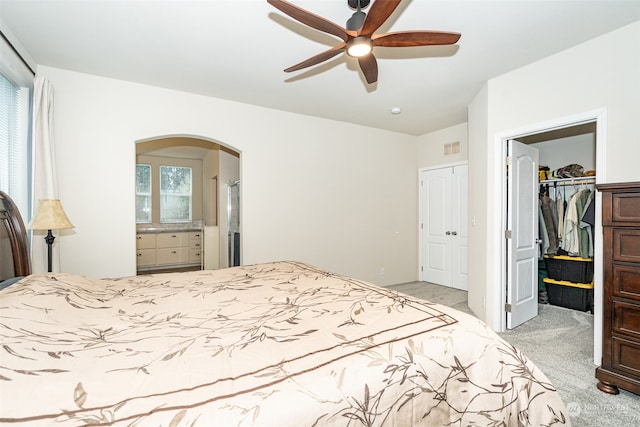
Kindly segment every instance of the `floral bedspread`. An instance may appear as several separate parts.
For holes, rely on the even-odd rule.
[[[211,271],[174,273],[105,280],[55,273],[31,275],[0,292],[0,424],[81,426],[88,425],[145,426],[455,426],[553,426],[570,424],[563,402],[545,376],[526,357],[470,315],[297,262],[278,262]]]

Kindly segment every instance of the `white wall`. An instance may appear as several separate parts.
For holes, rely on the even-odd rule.
[[[203,158],[203,216],[206,226],[217,226],[219,215],[218,211],[220,203],[220,190],[219,186],[220,178],[220,156],[221,150],[215,149],[207,150]]]
[[[495,298],[499,291],[501,272],[495,259],[499,256],[502,231],[494,220],[504,214],[500,210],[500,145],[496,141],[496,137],[516,129],[599,110],[606,110],[606,176],[598,172],[598,180],[604,182],[640,181],[637,160],[640,156],[640,144],[636,144],[640,111],[640,22],[635,23],[489,81],[486,88],[475,99],[469,111],[470,135],[470,170],[474,169],[478,174],[471,182],[470,192],[477,199],[483,199],[487,207],[483,239],[470,241],[470,253],[488,253],[484,267],[474,264],[472,271],[485,271],[485,277],[477,277],[489,298],[486,305],[487,322],[495,328],[500,324],[499,308],[500,300]],[[478,165],[486,164],[486,171]],[[476,237],[481,238],[483,233],[479,232]]]
[[[469,160],[469,210],[468,215],[471,225],[469,229],[469,246],[468,269],[469,273],[468,296],[468,307],[481,319],[487,321],[487,301],[491,302],[490,295],[491,289],[483,279],[486,277],[488,258],[485,248],[487,240],[487,228],[488,216],[486,192],[484,181],[487,175],[487,165],[485,159],[487,155],[488,91],[488,86],[484,85],[480,92],[475,96],[468,108]]]
[[[530,145],[538,149],[540,165],[548,166],[552,172],[553,171],[570,164],[578,164],[582,166],[585,172],[596,169],[596,154],[595,150],[596,144],[595,137],[595,133],[589,133],[531,144]]]
[[[135,141],[170,135],[196,136],[221,142],[241,152],[243,259],[244,264],[283,259],[301,260],[334,271],[381,284],[389,284],[415,280],[417,276],[417,197],[415,151],[415,137],[153,87],[42,66],[37,71],[50,79],[55,89],[55,125],[60,197],[67,213],[76,227],[71,233],[59,236],[62,271],[101,277],[135,275],[135,234],[134,183]]]
[[[466,161],[468,158],[468,125],[466,122],[417,137],[417,163],[418,169],[428,167]],[[455,142],[460,142],[460,149],[459,153],[444,155],[444,145]]]

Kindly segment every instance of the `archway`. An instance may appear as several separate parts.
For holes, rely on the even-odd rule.
[[[177,271],[187,269],[215,269],[229,266],[229,255],[228,218],[229,214],[227,193],[229,185],[240,180],[240,152],[218,141],[206,137],[187,135],[154,136],[136,142],[136,231],[137,239],[136,260],[138,275],[156,271]],[[167,192],[161,189],[162,175],[167,183],[167,171],[188,171],[190,194],[189,205],[178,219],[162,215],[161,199],[167,201]],[[164,242],[168,236],[160,233],[174,233],[181,246],[167,248]],[[140,188],[138,170],[148,171],[148,186]],[[200,243],[194,241],[195,237],[183,233],[202,233]],[[152,234],[161,239],[161,243],[156,243]],[[184,203],[188,197],[183,195]],[[140,200],[146,200],[146,205]]]

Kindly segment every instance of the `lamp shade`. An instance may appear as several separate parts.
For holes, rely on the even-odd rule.
[[[62,207],[60,200],[56,199],[40,199],[38,210],[35,217],[28,228],[35,230],[43,230],[66,229],[74,227],[66,215]]]

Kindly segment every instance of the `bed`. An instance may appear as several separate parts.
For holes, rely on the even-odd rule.
[[[0,425],[229,426],[567,426],[571,424],[564,405],[553,386],[531,361],[472,316],[300,262],[282,261],[210,271],[171,273],[104,280],[63,273],[29,274],[0,291]]]

